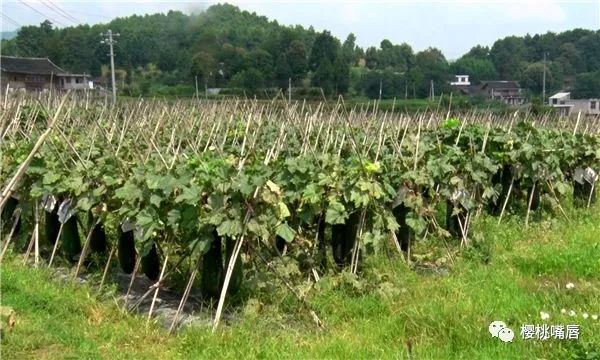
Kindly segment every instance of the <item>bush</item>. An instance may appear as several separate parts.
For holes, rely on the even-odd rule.
[[[292,97],[295,99],[301,98],[302,99],[312,99],[316,100],[318,99],[322,99],[323,95],[321,88],[317,87],[300,87],[298,88],[292,88]]]
[[[159,85],[151,86],[148,92],[147,96],[153,97],[156,96],[168,96],[185,97],[189,97],[194,96],[195,92],[195,87],[188,85],[183,85],[179,84],[181,85],[169,86],[163,85]]]
[[[545,114],[550,112],[554,112],[555,109],[552,107],[543,103],[541,98],[539,97],[533,97],[531,100],[530,111],[531,109],[532,114],[536,115]]]

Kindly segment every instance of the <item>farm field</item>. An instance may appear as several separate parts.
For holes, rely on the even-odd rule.
[[[461,257],[447,276],[418,274],[398,259],[379,258],[373,261],[371,270],[362,278],[375,281],[370,289],[353,288],[350,281],[344,286],[332,286],[344,278],[340,274],[326,279],[328,286],[308,298],[327,326],[326,331],[318,331],[302,313],[289,305],[295,301],[285,292],[256,300],[266,305],[259,311],[251,307],[239,309],[241,321],[212,335],[209,327],[188,329],[174,337],[156,325],[147,326],[145,316],[129,316],[107,296],[100,296],[90,287],[56,282],[47,270],[34,270],[13,261],[2,265],[2,304],[12,306],[18,313],[18,324],[2,346],[2,357],[6,359],[57,359],[61,358],[118,359],[259,358],[319,358],[336,359],[359,358],[409,358],[406,342],[411,339],[414,359],[513,359],[532,358],[555,359],[597,359],[600,348],[600,322],[582,318],[583,311],[592,314],[600,312],[600,236],[600,208],[589,214],[568,213],[575,219],[571,225],[562,221],[542,220],[523,233],[521,219],[512,216],[502,227],[489,219],[483,220],[481,226],[486,232],[486,239],[494,243],[492,259],[487,264]],[[572,323],[581,325],[580,341],[548,340],[544,342],[516,339],[514,343],[501,343],[487,333],[488,322],[504,318],[509,326],[518,327],[523,324]],[[562,308],[577,311],[575,319],[559,313]],[[540,318],[540,311],[548,312],[551,318],[544,322]],[[571,291],[565,287],[570,281],[576,285]],[[387,277],[388,281],[381,283],[380,277]]]
[[[596,197],[600,162],[600,121],[596,118],[567,118],[518,112],[509,115],[456,112],[451,108],[409,115],[327,103],[232,101],[143,101],[112,104],[69,95],[62,97],[9,97],[0,116],[0,143],[2,305],[14,309],[16,321],[5,332],[1,353],[8,358],[463,358],[597,358],[600,345],[600,234],[600,209]],[[177,295],[178,306],[169,321],[159,321],[152,302],[149,313],[129,314],[116,278],[129,278],[128,296],[136,273],[163,292]],[[579,324],[579,340],[523,340],[521,325]],[[491,337],[487,326],[495,320],[505,322],[515,333],[513,341]],[[190,304],[208,320],[183,327]],[[150,301],[157,288],[148,284],[144,299]]]

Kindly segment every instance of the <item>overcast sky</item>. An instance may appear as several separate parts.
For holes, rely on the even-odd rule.
[[[570,1],[548,0],[459,0],[431,1],[425,0],[351,1],[270,1],[230,0],[229,3],[289,25],[299,24],[321,30],[327,29],[343,40],[352,31],[357,37],[357,43],[364,47],[378,45],[383,38],[396,43],[406,42],[418,51],[430,46],[440,48],[449,59],[457,58],[476,44],[491,45],[496,39],[510,35],[519,35],[561,31],[575,28],[600,29],[600,0],[576,0]],[[19,26],[37,24],[48,18],[60,27],[79,23],[93,23],[106,22],[117,16],[162,12],[174,9],[186,12],[199,11],[219,1],[118,1],[0,0],[2,31],[14,30]]]

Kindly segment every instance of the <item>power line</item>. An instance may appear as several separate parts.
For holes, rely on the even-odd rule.
[[[44,0],[40,0],[42,3],[44,5],[56,13],[65,18],[69,20],[78,24],[81,24],[81,21],[74,17],[54,3],[50,0],[43,1]],[[49,3],[47,4],[46,5],[46,1]]]
[[[85,12],[78,11],[72,10],[68,10],[72,13],[86,16],[95,17],[101,19],[112,20],[113,18],[106,16],[98,14],[93,14]]]
[[[16,21],[7,15],[3,13],[0,13],[0,14],[5,21],[9,21],[8,22],[13,24],[14,26],[21,27],[21,25]]]
[[[49,20],[55,24],[57,24],[61,26],[66,27],[66,25],[61,22],[54,20],[56,19],[51,18],[45,14],[33,7],[28,4],[24,1],[23,0],[19,0],[20,3],[25,6],[34,11],[45,18]]]
[[[8,18],[5,18],[3,15],[2,17],[4,22],[7,22],[17,27],[19,27],[19,24],[12,20]]]
[[[58,10],[58,11],[74,21],[81,23],[81,21],[77,18],[73,16],[67,11],[63,10],[59,5],[55,3],[51,0],[44,0],[46,1],[54,8]]]
[[[39,2],[54,13],[57,14],[63,18],[64,18],[72,22],[78,23],[73,20],[67,17],[63,14],[59,13],[56,9],[53,8],[49,5],[42,1]]]

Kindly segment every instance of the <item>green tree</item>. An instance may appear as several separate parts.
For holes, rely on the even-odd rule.
[[[406,82],[408,89],[409,97],[414,98],[423,96],[427,96],[428,92],[428,86],[429,82],[425,83],[426,81],[423,73],[417,66],[407,72],[406,77]]]
[[[343,58],[339,42],[328,32],[325,31],[315,38],[309,59],[309,68],[314,72],[311,80],[312,86],[321,87],[326,94],[340,93],[344,93],[348,90],[349,80],[349,67]]]
[[[324,31],[316,38],[313,44],[310,55],[308,64],[311,71],[315,71],[319,68],[322,63],[327,62],[331,65],[334,62],[338,55],[340,46],[338,41],[333,37],[329,31]]]
[[[416,54],[416,71],[420,73],[422,81],[418,83],[414,83],[418,97],[424,97],[428,96],[430,88],[430,82],[433,81],[434,83],[436,94],[443,92],[448,89],[449,71],[449,65],[441,51],[435,48],[429,48]]]
[[[388,69],[386,70],[376,70],[366,71],[362,74],[360,86],[363,94],[371,99],[379,99],[380,86],[382,93],[382,99],[388,99],[396,97],[403,98],[408,89],[407,87],[406,76]]]
[[[405,72],[414,66],[415,60],[412,48],[408,44],[404,43],[400,45],[394,45],[388,40],[383,40],[380,45],[380,49],[377,54],[377,68],[382,70],[388,68],[400,72]]]
[[[218,54],[217,58],[222,66],[221,66],[219,70],[222,70],[224,79],[226,81],[232,78],[236,74],[240,72],[246,68],[245,57],[246,59],[246,50],[243,48],[235,46],[229,43],[225,43],[222,47]]]
[[[236,87],[242,88],[252,93],[263,87],[265,79],[262,73],[258,70],[253,68],[248,68],[250,69],[243,70],[234,75],[231,81],[232,85]]]
[[[530,90],[536,94],[541,94],[543,87],[543,78],[544,66],[543,62],[536,62],[528,65],[524,70],[521,78],[520,85]],[[546,86],[547,90],[554,87],[554,80],[552,72],[546,66]]]
[[[347,65],[351,66],[355,66],[359,58],[358,56],[356,42],[356,36],[351,32],[347,37],[342,46],[343,58]]]
[[[288,64],[290,71],[290,76],[295,84],[297,83],[305,77],[308,69],[307,58],[307,52],[306,47],[303,42],[296,40],[290,43],[286,51],[286,60]]]
[[[468,56],[464,56],[451,64],[451,72],[456,75],[462,74],[469,75],[471,83],[477,83],[483,80],[497,80],[498,74],[491,60]]]
[[[260,72],[264,79],[271,79],[273,76],[273,59],[270,53],[265,50],[261,49],[254,49],[247,53],[245,61],[247,66],[252,69]]]
[[[565,75],[573,75],[577,73],[585,71],[585,65],[584,60],[581,53],[574,43],[568,42],[562,44],[559,49],[559,55],[556,60],[561,66]]]
[[[319,63],[319,65],[314,72],[312,76],[311,81],[312,86],[322,88],[324,93],[328,95],[333,93],[335,86],[333,76],[334,68],[329,59],[325,59]]]
[[[306,77],[308,69],[307,64],[307,45],[295,31],[285,27],[284,30],[276,33],[266,38],[263,47],[266,51],[270,53],[273,59],[273,72],[272,83],[281,88],[287,88],[290,77],[294,85],[297,85],[300,81]]]
[[[514,80],[520,78],[527,50],[523,38],[512,36],[496,41],[494,44],[490,52],[491,59],[501,79],[506,80]]]
[[[284,26],[263,16],[248,12],[228,4],[215,4],[200,12],[189,15],[178,11],[171,11],[166,14],[138,15],[117,18],[106,24],[84,25],[56,29],[48,20],[37,26],[24,26],[14,39],[2,41],[3,54],[26,56],[47,57],[66,70],[101,75],[101,67],[108,65],[107,46],[99,44],[99,33],[110,30],[122,33],[115,48],[117,68],[133,76],[128,77],[132,85],[137,83],[137,69],[154,63],[162,74],[143,80],[151,83],[147,90],[159,89],[163,85],[190,85],[195,75],[208,80],[212,86],[228,86],[236,75],[246,70],[254,70],[236,77],[236,83],[258,70],[264,80],[263,86],[287,87],[290,77],[295,87],[310,79],[314,84],[320,84],[331,93],[359,93],[363,88],[361,76],[355,71],[350,90],[347,67],[354,67],[359,59],[365,59],[367,69],[382,71],[385,76],[399,73],[410,95],[428,96],[430,79],[435,81],[436,94],[442,92],[452,74],[460,72],[468,73],[474,82],[481,79],[521,80],[537,89],[538,62],[542,61],[544,52],[548,52],[548,68],[552,75],[553,86],[559,88],[564,78],[600,70],[600,31],[575,29],[559,33],[548,33],[524,37],[510,36],[496,41],[492,47],[476,46],[461,58],[449,66],[441,53],[434,54],[429,49],[416,55],[408,44],[395,44],[385,39],[377,46],[364,50],[357,46],[355,34],[349,34],[343,44],[328,32],[318,33],[311,27]],[[402,93],[403,89],[384,87]],[[341,66],[338,58],[347,66]]]
[[[18,48],[16,42],[14,39],[8,40],[4,40],[4,39],[0,41],[0,46],[2,50],[2,54],[5,55],[13,56],[17,56],[19,55]]]
[[[584,36],[577,41],[577,46],[581,54],[581,56],[584,61],[584,65],[585,71],[590,72],[595,71],[600,68],[600,31]]]
[[[335,94],[344,94],[348,92],[350,81],[350,68],[349,66],[341,54],[335,59],[333,66],[335,90]]]
[[[600,98],[600,71],[594,71],[596,72],[591,72],[579,74],[576,76],[575,87],[572,95],[576,98]]]
[[[378,68],[378,52],[376,48],[374,47],[370,47],[366,49],[365,55],[366,67],[370,69],[374,69]]]
[[[52,53],[51,48],[54,42],[53,39],[55,32],[52,23],[48,20],[46,20],[38,26],[27,26],[21,27],[16,38],[15,39],[19,55],[29,57],[48,57]],[[55,49],[54,54],[56,54],[56,51],[61,49]]]
[[[215,59],[209,53],[201,51],[194,55],[191,67],[190,72],[192,76],[197,76],[209,85],[213,86],[215,82],[215,77],[217,73],[217,63]]]
[[[469,52],[462,57],[468,58],[472,58],[481,60],[485,60],[489,59],[490,55],[490,51],[489,47],[485,46],[478,45],[472,48],[471,48]]]

